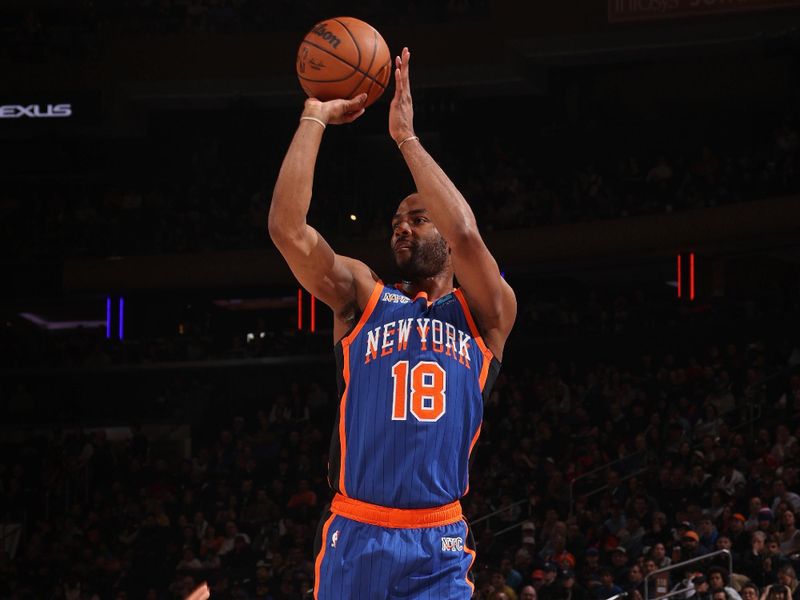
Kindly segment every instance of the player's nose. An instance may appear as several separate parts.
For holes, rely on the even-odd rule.
[[[411,233],[411,229],[409,225],[406,221],[400,221],[395,225],[394,232],[396,237],[400,237],[409,236]]]

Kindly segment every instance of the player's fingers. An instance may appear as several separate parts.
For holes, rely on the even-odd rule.
[[[404,91],[409,91],[409,65],[410,53],[406,47],[403,50],[401,61],[400,75]]]
[[[349,113],[354,112],[362,108],[367,99],[367,93],[362,93],[357,96],[349,100],[345,100],[344,113]]]
[[[358,111],[353,113],[349,113],[344,116],[344,121],[347,123],[353,122],[355,120],[365,113],[365,109],[363,108]]]

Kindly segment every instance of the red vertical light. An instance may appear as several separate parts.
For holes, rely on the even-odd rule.
[[[690,300],[694,301],[695,297],[695,257],[694,253],[690,253],[689,257],[690,259]]]
[[[677,255],[677,297],[679,300],[682,296],[682,257],[679,252]]]
[[[299,288],[297,295],[297,329],[302,331],[302,288]]]
[[[316,302],[315,296],[311,295],[310,298],[310,330],[313,334],[315,332],[316,310],[315,308]]]

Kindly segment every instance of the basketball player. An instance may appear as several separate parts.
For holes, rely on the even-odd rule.
[[[467,575],[476,555],[458,501],[468,490],[468,461],[481,427],[482,404],[498,372],[504,346],[516,316],[516,300],[480,235],[473,214],[464,198],[414,135],[408,48],[395,61],[395,93],[389,112],[389,131],[413,176],[418,191],[402,200],[392,220],[391,248],[404,281],[394,286],[384,283],[364,262],[337,254],[307,221],[316,158],[326,125],[350,123],[362,115],[366,93],[352,100],[319,101],[309,98],[275,184],[268,225],[272,239],[303,286],[334,311],[334,338],[341,398],[330,451],[329,482],[335,494],[328,514],[324,515],[317,541],[314,597],[320,600],[468,599],[474,588]],[[454,290],[454,276],[461,287]]]

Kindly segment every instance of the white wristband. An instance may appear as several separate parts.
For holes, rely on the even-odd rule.
[[[299,121],[306,120],[313,121],[317,123],[323,127],[324,130],[326,127],[326,125],[322,120],[312,116],[301,116]]]
[[[401,149],[403,145],[407,142],[414,140],[419,140],[419,136],[414,135],[404,139],[397,144],[399,150],[400,149]]]

